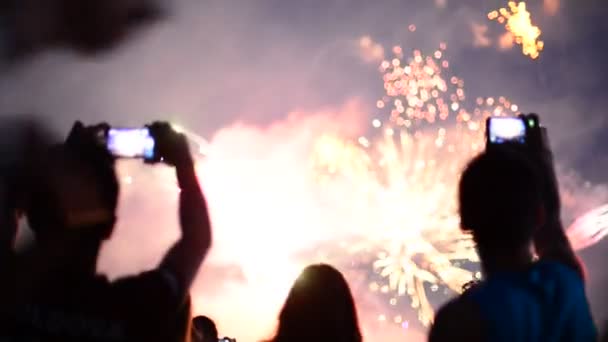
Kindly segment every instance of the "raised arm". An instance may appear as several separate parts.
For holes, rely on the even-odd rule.
[[[179,218],[181,233],[181,237],[166,254],[160,265],[161,270],[167,271],[169,275],[174,276],[177,293],[181,296],[186,296],[191,285],[211,245],[211,226],[207,206],[202,191],[198,182],[192,157],[190,153],[186,137],[172,129],[168,123],[155,123],[150,128],[155,138],[157,152],[164,162],[175,167],[180,192],[179,205]]]
[[[585,276],[584,267],[581,261],[576,255],[565,232],[560,218],[555,216],[549,216],[545,224],[537,233],[534,241],[537,255],[542,260],[547,260],[560,262],[575,269],[584,279]]]
[[[560,262],[573,268],[584,278],[584,268],[582,263],[575,253],[565,232],[561,219],[561,206],[558,183],[554,167],[553,157],[548,138],[546,129],[541,127],[539,138],[534,145],[532,154],[544,180],[543,188],[544,194],[545,224],[539,229],[535,235],[534,242],[537,255],[542,260],[548,260]]]

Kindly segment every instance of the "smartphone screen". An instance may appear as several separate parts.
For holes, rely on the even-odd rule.
[[[488,120],[488,136],[489,142],[493,144],[514,143],[518,143],[522,144],[525,143],[526,131],[525,122],[521,118],[511,117],[495,117]]]
[[[122,158],[136,158],[153,159],[154,153],[155,142],[148,129],[149,128],[112,128],[108,131],[107,140],[107,148],[114,156]]]

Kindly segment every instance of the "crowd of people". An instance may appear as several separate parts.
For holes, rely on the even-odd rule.
[[[190,287],[212,244],[212,227],[203,192],[197,178],[186,138],[162,121],[148,126],[156,142],[155,153],[162,162],[174,168],[179,188],[179,218],[181,237],[166,253],[156,268],[112,281],[96,271],[100,246],[112,235],[117,219],[119,184],[116,174],[114,157],[100,138],[109,126],[104,124],[89,126],[76,122],[64,142],[57,143],[34,121],[20,119],[7,124],[2,134],[3,161],[0,165],[0,318],[0,341],[235,341],[228,338],[220,339],[214,321],[204,316],[192,317]],[[566,237],[560,217],[560,198],[546,131],[524,150],[503,146],[490,146],[470,162],[463,172],[459,184],[459,212],[463,231],[472,235],[480,257],[483,279],[467,286],[462,294],[440,308],[429,333],[429,341],[598,341],[598,335],[585,293],[585,270]],[[0,12],[10,31],[6,52],[12,56],[34,53],[51,45],[64,45],[88,52],[102,50],[120,41],[133,26],[162,12],[145,0],[130,1],[24,0],[3,2]],[[278,326],[267,342],[359,342],[363,340],[355,303],[346,278],[331,265],[320,264],[307,267],[294,283],[278,316]],[[34,234],[36,239],[17,253],[15,242],[23,217]]]
[[[1,240],[2,306],[0,310],[0,341],[233,341],[227,338],[220,340],[214,322],[205,316],[192,317],[189,294],[191,285],[212,244],[212,227],[203,193],[199,184],[186,137],[162,121],[147,126],[155,141],[155,153],[160,161],[174,168],[179,188],[179,223],[182,236],[167,252],[157,267],[142,273],[111,281],[95,270],[101,244],[111,237],[117,218],[119,186],[115,168],[116,159],[108,149],[104,138],[109,126],[105,124],[89,126],[76,122],[64,142],[54,144],[34,121],[23,120],[13,130],[11,149],[16,151],[2,167],[1,199]],[[464,293],[442,307],[429,333],[429,341],[596,341],[598,337],[585,292],[585,271],[567,239],[560,220],[560,199],[550,150],[546,138],[535,144],[531,138],[525,149],[488,144],[486,150],[471,161],[462,173],[459,185],[459,212],[463,231],[472,235],[480,257],[483,280],[468,286]],[[329,264],[307,266],[294,284],[278,317],[278,327],[270,342],[327,341],[359,342],[363,340],[355,303],[347,282],[341,273]],[[36,238],[25,250],[17,253],[14,245],[21,217],[25,217]]]

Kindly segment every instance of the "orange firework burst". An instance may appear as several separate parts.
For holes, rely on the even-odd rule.
[[[468,160],[483,148],[483,122],[488,116],[513,115],[518,111],[518,106],[502,96],[497,98],[476,98],[473,110],[467,110],[466,97],[463,79],[450,75],[449,62],[446,58],[446,44],[442,43],[438,49],[428,56],[416,49],[410,57],[403,57],[403,47],[396,46],[392,49],[394,57],[381,63],[380,69],[386,94],[375,105],[390,114],[387,120],[374,118],[370,125],[378,132],[372,137],[359,137],[355,143],[339,137],[325,136],[318,140],[313,153],[314,167],[328,197],[338,198],[342,203],[345,199],[344,192],[348,190],[350,202],[359,201],[363,214],[359,225],[349,228],[363,239],[347,248],[351,255],[368,254],[376,278],[369,285],[370,290],[388,295],[392,307],[409,299],[409,305],[417,311],[420,322],[427,327],[433,320],[434,312],[427,291],[434,292],[441,288],[454,293],[459,293],[463,285],[480,274],[463,266],[478,261],[472,240],[459,231],[455,198],[458,175]],[[400,312],[390,320],[399,323],[403,319]],[[389,313],[383,313],[379,316],[386,318]]]
[[[495,20],[502,24],[504,24],[509,34],[513,36],[516,43],[522,45],[522,50],[523,54],[529,56],[533,59],[537,59],[544,47],[544,42],[539,39],[541,32],[540,28],[532,24],[531,15],[527,10],[525,1],[517,3],[512,1],[508,3],[508,8],[503,8],[490,12],[487,17],[491,20]]]

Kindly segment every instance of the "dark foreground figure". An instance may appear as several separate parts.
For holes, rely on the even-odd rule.
[[[306,342],[310,341],[325,342],[362,342],[362,337],[359,326],[356,308],[349,286],[342,274],[330,265],[321,264],[308,266],[297,279],[291,290],[279,315],[279,325],[275,337],[269,342]]]
[[[439,312],[429,338],[430,342],[451,341],[508,341],[512,342],[597,341],[597,335],[585,293],[582,266],[577,259],[562,228],[558,190],[547,140],[543,138],[542,143],[525,153],[508,148],[490,148],[472,161],[465,170],[460,181],[459,195],[461,223],[463,229],[472,234],[480,256],[484,280],[468,289],[464,294],[444,306]],[[532,250],[539,256],[536,261]]]
[[[213,320],[206,316],[197,316],[192,319],[191,342],[217,342],[219,338],[217,328]]]
[[[39,172],[26,183],[22,204],[23,209],[36,238],[36,243],[26,254],[14,256],[3,270],[2,306],[0,310],[0,341],[184,341],[189,333],[190,312],[188,297],[189,288],[210,246],[210,224],[204,199],[197,180],[185,137],[171,129],[168,124],[155,124],[149,129],[154,130],[159,154],[167,164],[175,167],[180,188],[179,203],[181,237],[163,258],[158,267],[147,272],[110,282],[106,277],[96,274],[97,257],[102,243],[111,236],[115,224],[119,188],[112,157],[104,145],[99,144],[96,134],[99,127],[84,127],[77,122],[66,143],[50,148],[31,165]]]

